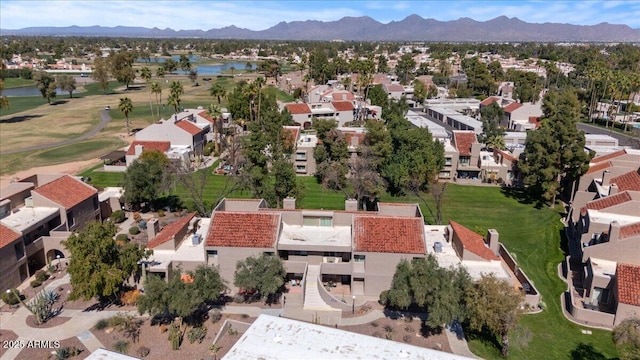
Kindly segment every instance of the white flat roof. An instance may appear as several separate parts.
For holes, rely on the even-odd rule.
[[[466,357],[389,340],[377,338],[343,330],[263,314],[259,316],[222,359],[227,360],[253,360],[257,359],[268,360],[289,359],[296,360],[303,359],[308,360],[323,359],[425,359],[435,360],[456,359],[467,359]]]
[[[445,268],[454,267],[461,265],[466,268],[471,277],[475,280],[479,280],[482,275],[486,275],[492,273],[498,278],[507,280],[511,282],[513,281],[508,271],[503,267],[502,262],[497,260],[493,261],[473,261],[467,260],[461,261],[451,243],[447,241],[445,233],[446,226],[439,226],[425,225],[425,234],[427,253],[435,256],[440,266]],[[442,252],[435,253],[435,242],[440,242],[442,246]]]
[[[85,360],[139,360],[139,358],[133,357],[119,353],[107,350],[103,348],[99,348],[99,349],[90,354]]]
[[[58,208],[42,207],[21,207],[11,214],[0,221],[1,223],[14,229],[19,232],[23,232],[31,227],[47,221],[55,215],[60,213]]]
[[[104,201],[112,197],[120,199],[121,197],[124,193],[124,188],[120,187],[106,187],[98,196],[100,202]]]
[[[295,225],[290,225],[283,222],[282,229],[278,243],[282,245],[298,245],[331,246],[351,246],[351,226],[317,226]]]
[[[589,221],[591,222],[603,224],[609,224],[613,221],[616,221],[622,226],[640,222],[640,216],[636,215],[625,215],[613,213],[590,209],[588,209]]]
[[[459,114],[455,115],[449,115],[447,116],[461,123],[474,128],[474,130],[478,130],[482,131],[482,122],[471,117],[465,115]]]
[[[169,264],[173,261],[206,262],[206,257],[204,247],[211,219],[209,218],[201,218],[199,222],[200,226],[196,232],[196,234],[200,234],[201,240],[197,246],[192,244],[193,234],[189,235],[176,250],[164,250],[154,249],[154,254],[147,260],[153,264],[149,266],[149,270],[167,270]]]
[[[615,276],[616,268],[618,263],[614,261],[605,260],[597,258],[591,258],[592,269],[595,275],[600,275],[601,277],[608,276],[612,277]]]

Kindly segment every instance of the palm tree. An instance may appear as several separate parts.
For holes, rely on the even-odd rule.
[[[156,72],[156,76],[162,78],[164,78],[166,75],[166,69],[162,66],[161,66],[157,68]]]
[[[235,70],[236,70],[234,66],[231,66],[229,69],[233,78],[234,74]]]
[[[220,106],[215,104],[210,104],[207,108],[207,113],[213,120],[214,138],[215,154],[219,154],[219,141],[222,136],[222,133],[219,128],[221,127],[221,120],[222,112]]]
[[[124,113],[126,120],[126,124],[127,134],[130,135],[130,122],[128,116],[133,110],[133,105],[131,100],[127,97],[123,98],[120,98],[120,101],[118,107],[120,111]]]
[[[152,84],[151,82],[151,92],[155,95],[156,99],[157,111],[158,121],[160,118],[160,106],[162,93],[162,89],[161,85],[157,82],[153,82]]]
[[[262,87],[264,86],[266,82],[265,78],[261,77],[259,77],[254,80],[255,87],[257,88],[258,100],[257,117],[258,121],[260,120],[260,116],[261,98],[262,98],[261,91]]]
[[[222,85],[218,84],[220,83],[214,83],[209,90],[209,94],[213,97],[217,98],[218,105],[222,104],[221,103],[221,98],[225,97],[226,96],[226,92]]]
[[[181,83],[177,81],[173,81],[170,86],[170,93],[168,101],[168,104],[174,106],[175,111],[176,115],[179,111],[181,99],[180,101],[180,95],[182,95],[184,91]]]
[[[153,117],[153,107],[152,98],[151,93],[152,95],[152,89],[149,83],[152,76],[151,70],[146,66],[144,66],[141,70],[140,72],[141,76],[145,81],[149,90],[149,101],[151,114]]]

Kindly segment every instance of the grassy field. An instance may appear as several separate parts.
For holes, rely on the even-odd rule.
[[[22,87],[34,85],[34,81],[29,79],[17,78],[6,78],[2,81],[4,81],[4,88],[6,89]]]
[[[582,344],[592,350],[591,359],[613,359],[616,355],[610,332],[592,329],[592,335],[581,334],[583,327],[567,321],[561,312],[560,297],[567,286],[557,277],[557,266],[565,257],[560,247],[562,226],[558,212],[546,207],[539,208],[519,201],[517,193],[511,194],[496,187],[476,187],[451,184],[447,190],[443,205],[443,216],[445,221],[454,220],[471,229],[484,233],[490,228],[498,230],[501,242],[516,256],[521,266],[540,292],[547,307],[541,314],[522,316],[519,328],[511,339],[511,359],[572,359],[571,352]],[[301,204],[305,208],[344,209],[344,194],[323,190],[313,177],[300,178],[306,190]],[[475,334],[470,334],[470,347],[473,352],[486,359],[500,359],[500,353],[494,342]],[[206,190],[206,201],[212,203],[219,195],[228,177],[210,175]],[[88,172],[83,175],[92,177],[92,182],[100,186],[115,185],[120,181],[119,174],[100,175]],[[418,202],[429,223],[428,211],[416,197],[385,197],[381,200],[395,202]],[[230,197],[250,197],[249,192],[234,192]],[[185,192],[177,188],[175,195],[184,196]]]

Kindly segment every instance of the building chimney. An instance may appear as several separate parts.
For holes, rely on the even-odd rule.
[[[147,235],[149,240],[155,238],[160,231],[160,225],[158,219],[154,218],[152,218],[147,221]]]
[[[354,199],[346,199],[345,202],[345,211],[357,211],[358,209],[358,201]]]
[[[288,197],[283,200],[283,209],[288,210],[293,210],[297,207],[295,205],[296,201],[296,198],[292,197]]]
[[[603,171],[602,180],[602,186],[608,186],[611,177],[610,172],[609,170],[605,170]]]
[[[619,239],[620,233],[620,225],[617,220],[616,222],[615,220],[610,223],[609,234],[609,241],[616,241]]]
[[[614,195],[618,193],[619,189],[617,185],[618,184],[612,183],[609,187],[609,196]]]
[[[144,146],[139,144],[136,144],[134,148],[136,157],[137,156],[140,156],[142,153],[144,149]]]
[[[497,256],[499,256],[499,233],[494,229],[489,229],[487,233],[487,239],[488,245],[492,252]]]

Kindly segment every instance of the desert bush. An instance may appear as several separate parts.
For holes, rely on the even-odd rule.
[[[179,350],[180,347],[183,339],[183,334],[181,330],[179,325],[172,323],[169,330],[169,337],[168,337],[171,344],[173,350]]]
[[[13,290],[7,293],[8,292],[3,292],[1,296],[2,301],[7,304],[9,305],[13,305],[18,304],[20,299],[19,298],[16,294],[20,294],[19,293],[16,289],[13,289]]]
[[[411,343],[412,339],[412,338],[409,334],[403,336],[403,341],[406,343]]]
[[[389,290],[385,290],[380,293],[380,294],[378,302],[382,305],[385,306],[388,304],[388,296]]]
[[[109,217],[111,222],[118,224],[124,222],[126,217],[125,214],[126,213],[122,210],[116,210]]]
[[[413,327],[409,325],[407,325],[406,327],[405,325],[405,330],[406,332],[410,332],[411,333],[415,331]]]
[[[372,322],[371,321],[371,325],[374,327],[378,327],[379,326],[379,322],[377,320]]]
[[[143,347],[139,347],[136,351],[136,355],[141,358],[143,358],[149,355],[150,351],[151,350],[147,347],[141,346]]]
[[[393,336],[391,332],[387,332],[385,335],[385,339],[389,340],[393,340]]]
[[[221,320],[222,316],[222,314],[219,309],[214,309],[209,312],[209,316],[211,320],[212,323],[216,323]]]
[[[129,241],[129,238],[127,234],[118,234],[116,237],[116,242],[123,243],[125,243]]]
[[[203,149],[203,155],[205,156],[209,156],[215,149],[215,144],[214,142],[210,142],[206,144]]]
[[[108,327],[109,325],[109,321],[106,319],[100,319],[95,323],[94,328],[97,330],[102,330]]]
[[[36,288],[42,285],[42,282],[37,280],[34,280],[30,282],[30,286],[33,288]]]
[[[47,274],[47,272],[43,270],[37,270],[35,274],[35,279],[41,283],[45,281],[49,278],[49,274]]]
[[[241,314],[241,318],[244,319],[248,319],[250,316],[247,314]]]
[[[392,333],[394,329],[393,328],[391,325],[386,325],[382,328],[384,328],[385,332],[390,333]]]
[[[125,292],[121,295],[121,302],[126,305],[136,305],[139,299],[142,294],[141,294],[140,290],[137,289]]]
[[[69,348],[68,347],[64,347],[56,350],[53,355],[56,360],[65,360],[69,358],[71,356],[69,352]]]
[[[195,342],[202,343],[202,342],[206,336],[207,332],[207,328],[203,326],[199,326],[201,327],[195,327],[189,330],[188,335],[189,342],[193,344]]]
[[[133,226],[129,228],[129,234],[134,235],[136,235],[140,233],[140,229],[136,226]]]
[[[159,209],[157,212],[158,217],[164,217],[165,215],[165,211],[163,209]]]
[[[126,354],[128,351],[129,343],[126,341],[123,340],[119,340],[115,342],[113,346],[115,351],[120,352],[118,353]]]
[[[133,217],[135,222],[139,222],[142,218],[141,214],[139,212],[135,212],[133,215]]]

